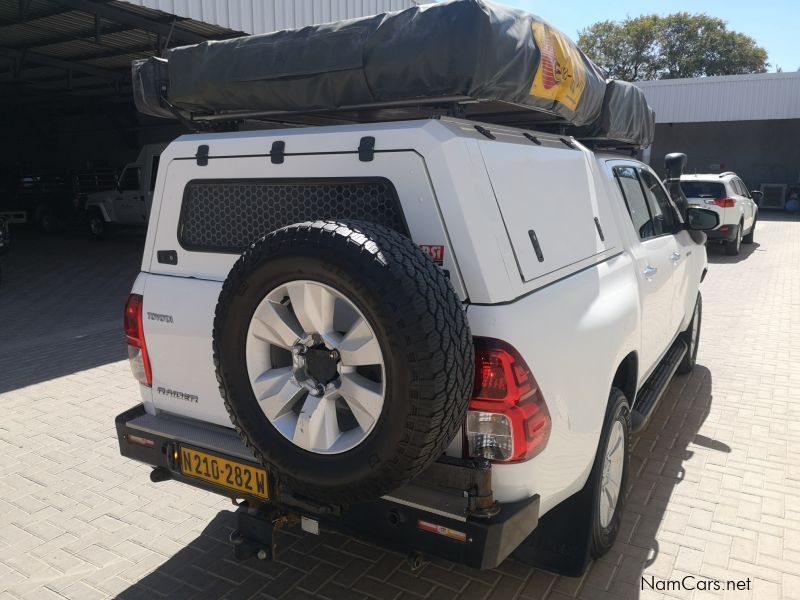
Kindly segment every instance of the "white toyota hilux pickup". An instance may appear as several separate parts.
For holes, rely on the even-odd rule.
[[[239,528],[232,537],[239,558],[272,556],[272,523],[299,522],[306,531],[340,530],[399,550],[438,556],[479,568],[492,568],[508,557],[573,574],[610,548],[619,528],[627,486],[631,434],[645,426],[674,372],[688,373],[695,363],[701,322],[700,284],[707,270],[703,232],[719,224],[715,212],[680,204],[679,184],[682,155],[670,156],[671,193],[648,166],[626,156],[592,152],[573,138],[447,117],[396,122],[185,135],[169,145],[161,156],[142,265],[124,312],[132,371],[140,383],[142,403],[116,418],[121,454],[153,466],[151,480],[181,482],[241,500]]]

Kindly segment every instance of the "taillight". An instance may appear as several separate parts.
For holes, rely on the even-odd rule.
[[[152,386],[152,373],[143,330],[143,297],[138,294],[131,294],[125,306],[124,323],[125,334],[127,339],[129,361],[134,376],[140,383],[148,386]]]
[[[501,462],[515,462],[530,459],[543,450],[549,438],[551,426],[551,419],[543,396],[534,377],[527,364],[513,347],[503,341],[489,338],[474,338],[475,352],[475,378],[473,395],[470,401],[464,429],[465,439],[465,455],[472,457],[482,457]]]
[[[725,197],[723,198],[717,198],[713,200],[713,204],[714,204],[722,208],[731,208],[735,206],[735,200],[732,198]]]

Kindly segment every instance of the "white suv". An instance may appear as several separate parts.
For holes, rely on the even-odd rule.
[[[352,533],[391,547],[440,556],[478,568],[493,568],[509,555],[562,572],[576,573],[609,549],[619,529],[629,467],[630,435],[646,424],[674,372],[689,372],[697,354],[702,308],[699,285],[707,269],[703,230],[719,224],[715,212],[690,207],[683,216],[650,167],[624,156],[594,153],[572,138],[444,117],[412,121],[182,136],[162,153],[141,269],[125,311],[125,324],[133,373],[141,384],[142,403],[116,418],[121,454],[153,465],[152,481],[174,480],[242,500],[234,541],[237,557],[271,557],[272,524],[296,521],[317,534],[321,526]]]
[[[742,180],[734,172],[725,172],[721,174],[694,174],[681,176],[681,187],[691,206],[697,206],[714,210],[719,215],[720,225],[714,230],[707,232],[709,240],[722,242],[728,255],[739,255],[741,243],[753,243],[757,219],[758,208],[750,192]]]

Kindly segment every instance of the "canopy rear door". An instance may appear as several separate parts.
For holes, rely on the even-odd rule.
[[[614,246],[616,241],[608,239],[608,233],[615,233],[607,207],[598,205],[594,179],[583,151],[570,148],[560,141],[548,140],[538,147],[526,140],[522,143],[508,143],[488,140],[480,143],[485,163],[523,281],[528,282],[570,267],[576,270],[605,257]],[[604,231],[603,222],[609,223]]]

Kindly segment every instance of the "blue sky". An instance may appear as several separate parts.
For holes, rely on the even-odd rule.
[[[729,28],[749,35],[769,53],[770,72],[778,65],[786,71],[794,71],[800,68],[800,0],[769,0],[765,1],[741,0],[621,0],[604,1],[598,0],[494,0],[504,4],[520,7],[540,16],[575,40],[579,30],[599,20],[621,20],[629,16],[635,17],[644,14],[665,14],[682,11],[707,14],[726,20]]]

